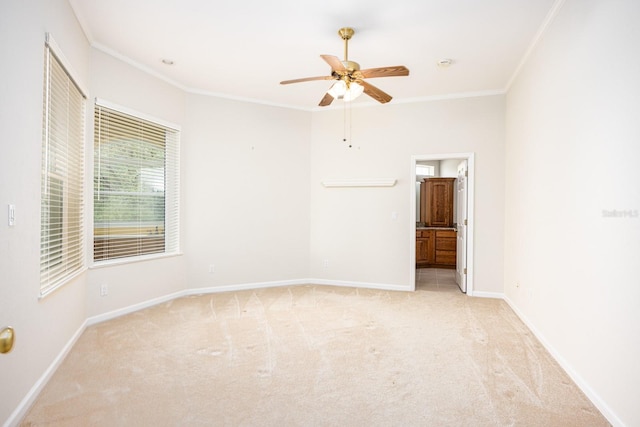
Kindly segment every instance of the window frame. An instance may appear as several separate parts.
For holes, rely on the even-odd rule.
[[[86,179],[85,139],[86,135],[86,92],[71,65],[49,33],[45,33],[42,138],[40,213],[40,269],[39,298],[43,298],[68,283],[86,270],[86,218],[85,201]],[[60,129],[59,117],[60,111],[53,109],[64,106],[64,129]],[[52,199],[52,194],[59,192],[59,198]]]
[[[94,117],[93,123],[94,127],[92,159],[93,163],[91,178],[92,187],[91,200],[92,209],[90,233],[90,252],[91,268],[97,268],[107,266],[130,263],[176,256],[181,255],[180,234],[180,147],[181,127],[176,124],[97,97],[93,107]],[[165,148],[165,163],[163,168],[165,177],[164,188],[164,197],[165,201],[164,210],[164,250],[159,252],[129,255],[103,259],[97,259],[95,250],[96,234],[95,203],[98,192],[96,185],[96,167],[98,160],[95,153],[97,133],[95,116],[98,108],[107,109],[114,113],[129,116],[134,119],[146,122],[152,125],[164,128],[173,132],[175,136],[171,142],[167,141]],[[170,182],[167,181],[170,175]]]

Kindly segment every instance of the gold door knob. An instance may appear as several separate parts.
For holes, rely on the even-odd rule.
[[[4,354],[10,352],[13,347],[15,334],[13,328],[9,327],[4,327],[0,332],[0,353]]]

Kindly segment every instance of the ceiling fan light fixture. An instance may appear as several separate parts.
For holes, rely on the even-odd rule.
[[[364,91],[364,87],[359,84],[355,82],[351,82],[353,83],[350,83],[349,88],[344,95],[343,98],[345,102],[349,102],[355,99],[361,95]]]
[[[355,99],[359,96],[364,92],[364,87],[356,82],[352,82],[348,83],[343,80],[339,80],[326,92],[335,99],[342,99],[346,102],[349,102]]]
[[[344,80],[338,80],[329,90],[328,92],[333,98],[338,99],[344,96],[347,91],[347,86]]]
[[[335,82],[325,94],[318,105],[324,107],[329,105],[336,99],[341,99],[347,102],[352,101],[364,93],[382,104],[391,101],[392,97],[380,89],[368,83],[365,79],[380,77],[409,76],[409,70],[402,65],[372,68],[361,70],[359,64],[348,59],[348,40],[353,36],[354,32],[353,28],[346,27],[339,30],[339,34],[344,42],[344,59],[340,60],[337,56],[324,54],[319,56],[332,68],[329,75],[310,77],[281,81],[280,84],[285,85],[302,82],[322,80],[334,80]]]

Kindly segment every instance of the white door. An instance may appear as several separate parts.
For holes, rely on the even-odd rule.
[[[467,161],[465,160],[459,164],[456,185],[456,198],[457,206],[456,214],[457,220],[456,273],[456,281],[462,292],[466,293],[466,276],[467,232]]]

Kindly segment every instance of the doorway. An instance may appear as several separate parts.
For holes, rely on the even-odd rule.
[[[455,208],[460,209],[460,202],[466,202],[466,224],[460,220],[460,228],[456,227],[457,248],[463,245],[463,249],[456,254],[456,269],[450,272],[463,292],[466,290],[466,294],[472,296],[474,289],[473,273],[474,269],[473,251],[474,245],[473,241],[474,213],[474,153],[450,153],[446,154],[413,155],[411,159],[411,182],[416,183],[418,176],[416,167],[420,164],[429,164],[440,161],[454,160],[460,163],[466,163],[466,171],[457,170],[455,174],[464,173],[464,191],[466,195],[465,199],[460,198],[461,187],[456,186],[453,196],[455,201]],[[410,282],[415,291],[417,278],[416,265],[417,226],[420,219],[418,211],[419,208],[416,195],[416,188],[411,184],[410,211],[410,247]],[[463,212],[458,210],[456,218]],[[456,182],[460,182],[459,178]]]

